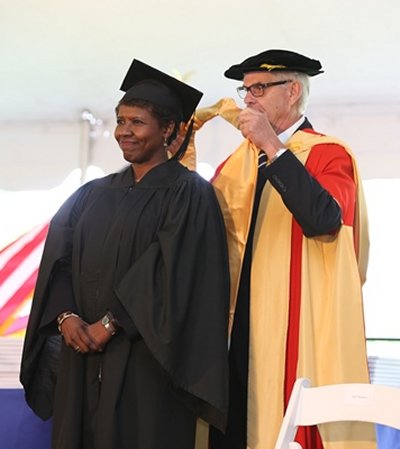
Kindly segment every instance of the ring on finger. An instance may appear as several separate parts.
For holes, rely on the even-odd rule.
[[[78,345],[73,349],[77,352],[80,352],[80,347]]]

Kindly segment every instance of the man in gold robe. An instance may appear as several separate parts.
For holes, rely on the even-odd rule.
[[[211,449],[273,449],[294,382],[299,377],[308,377],[313,385],[369,381],[362,300],[362,285],[365,280],[369,246],[366,213],[361,182],[353,154],[345,143],[315,131],[304,114],[309,92],[309,77],[323,73],[320,62],[292,51],[268,50],[230,67],[225,73],[226,77],[243,82],[237,89],[246,106],[239,114],[231,100],[223,100],[213,107],[196,111],[197,130],[210,118],[220,115],[238,127],[246,140],[218,169],[212,181],[223,210],[228,236],[231,277],[230,400],[227,430],[225,434],[211,427],[210,438]],[[373,427],[349,425],[343,427],[333,426],[298,430],[297,439],[305,449],[362,449],[375,447]]]

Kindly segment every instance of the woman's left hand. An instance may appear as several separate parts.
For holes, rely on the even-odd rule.
[[[86,330],[90,337],[96,344],[100,349],[96,352],[101,352],[112,337],[111,333],[106,330],[100,319],[98,321],[88,326]]]

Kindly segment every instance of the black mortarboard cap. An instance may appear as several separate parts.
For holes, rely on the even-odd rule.
[[[286,50],[272,49],[274,50],[268,50],[254,56],[248,58],[239,64],[231,66],[224,74],[227,78],[238,80],[242,80],[245,74],[249,72],[260,71],[274,72],[283,71],[291,71],[304,73],[310,76],[314,76],[323,73],[321,63],[317,60],[312,59],[300,54]]]
[[[180,121],[187,123],[195,110],[203,94],[203,93],[192,87],[136,59],[134,59],[124,79],[120,88],[125,93],[123,100],[139,99],[148,101],[168,109],[176,114]]]

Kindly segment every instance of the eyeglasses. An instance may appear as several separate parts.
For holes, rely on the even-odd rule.
[[[245,98],[246,94],[250,91],[251,94],[255,97],[261,97],[263,96],[266,89],[270,87],[281,85],[285,84],[289,82],[292,82],[292,80],[284,80],[280,81],[263,83],[256,83],[249,86],[239,86],[237,89],[238,94],[240,98]]]

